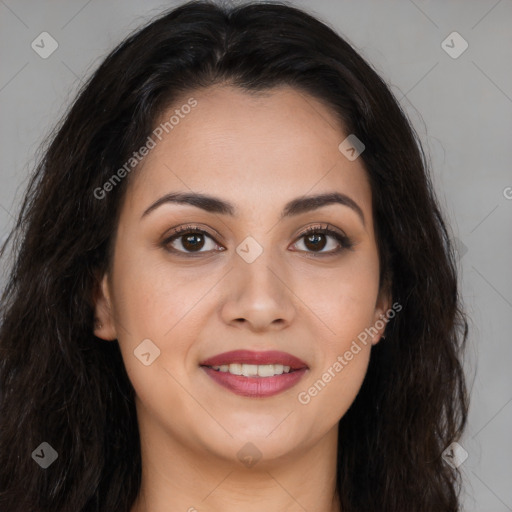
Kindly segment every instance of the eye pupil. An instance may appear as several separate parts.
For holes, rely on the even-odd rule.
[[[305,244],[308,249],[317,250],[321,250],[325,247],[326,243],[325,239],[325,235],[317,233],[316,234],[312,234],[306,237],[306,241]],[[318,244],[319,238],[323,238],[323,243]],[[310,242],[312,242],[312,245],[310,246]]]
[[[204,243],[204,238],[202,234],[194,233],[195,234],[190,234],[183,236],[183,243],[182,241],[183,247],[187,250],[195,250],[200,249],[203,247]],[[197,242],[197,238],[201,239],[199,240],[201,241]],[[194,239],[196,239],[195,243]]]

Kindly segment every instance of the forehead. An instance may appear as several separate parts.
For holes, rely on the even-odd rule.
[[[163,113],[154,128],[167,126],[167,130],[160,129],[161,139],[152,135],[155,144],[139,168],[135,170],[128,195],[133,207],[139,209],[166,193],[174,191],[194,191],[222,197],[243,209],[253,210],[260,205],[279,207],[293,197],[335,190],[349,194],[370,215],[371,191],[361,158],[351,162],[339,151],[338,146],[347,136],[334,112],[322,102],[301,91],[286,87],[270,89],[261,94],[253,94],[231,86],[216,86],[187,93]],[[192,102],[196,102],[193,108],[180,108]],[[174,114],[172,125],[168,122]]]

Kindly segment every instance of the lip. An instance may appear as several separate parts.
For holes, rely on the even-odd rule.
[[[200,363],[200,366],[216,366],[227,365],[233,363],[258,365],[281,364],[284,366],[290,366],[290,370],[294,371],[308,368],[307,364],[298,358],[288,353],[277,351],[267,351],[261,352],[245,350],[237,350],[220,354],[207,359]]]
[[[302,360],[288,353],[277,351],[258,352],[243,350],[238,350],[220,354],[203,361],[200,366],[212,380],[236,394],[243,396],[257,398],[269,397],[281,393],[297,384],[300,379],[305,375],[309,368]],[[227,365],[232,363],[260,365],[271,364],[281,364],[285,366],[290,366],[290,372],[270,377],[245,377],[215,370],[210,366],[218,366]]]
[[[286,374],[277,375],[272,377],[247,377],[230,374],[229,372],[221,372],[206,366],[201,367],[211,379],[236,394],[247,397],[258,398],[269,397],[280,393],[294,386],[304,375],[308,370],[306,367]]]

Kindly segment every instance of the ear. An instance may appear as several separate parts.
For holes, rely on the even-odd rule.
[[[387,285],[382,287],[377,298],[373,321],[371,332],[372,332],[372,345],[376,345],[380,340],[382,338],[388,322],[388,317],[386,314],[391,307],[392,299],[390,290],[390,286]]]
[[[106,273],[97,284],[94,295],[94,307],[95,311],[94,332],[95,336],[107,341],[112,341],[117,339],[117,332],[115,326],[111,303],[108,276]]]

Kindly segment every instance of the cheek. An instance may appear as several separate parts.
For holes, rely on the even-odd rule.
[[[114,286],[116,293],[114,300],[119,343],[126,371],[135,391],[138,403],[163,424],[174,424],[171,412],[193,410],[194,406],[180,384],[186,381],[186,368],[184,364],[193,339],[197,339],[201,327],[198,319],[201,309],[201,299],[212,285],[207,286],[211,276],[204,281],[200,276],[194,275],[194,279],[190,279],[191,275],[172,268],[167,264],[140,257],[133,251],[129,257],[120,257],[116,262],[116,274]],[[148,352],[151,363],[146,366],[139,356]],[[179,430],[186,427],[177,422],[174,428]],[[139,349],[142,343],[146,343],[144,351]]]
[[[193,341],[199,339],[207,314],[204,310],[208,293],[218,280],[218,276],[210,270],[196,268],[177,268],[163,258],[152,258],[140,251],[124,252],[120,250],[115,262],[114,290],[115,316],[119,342],[127,372],[138,395],[143,403],[151,404],[166,403],[171,406],[175,401],[175,397],[183,394],[177,382],[183,382],[189,369],[186,365],[188,353],[193,346]],[[138,348],[146,340],[151,340],[149,351],[154,350],[158,357],[147,367],[136,356],[135,352],[139,352]]]
[[[195,308],[215,282],[212,272],[198,266],[191,268],[174,266],[163,257],[156,258],[141,251],[140,255],[134,252],[130,256],[123,255],[116,259],[116,275],[114,287],[116,294],[114,299],[118,321],[124,321],[133,337],[153,337],[164,341],[183,323],[187,323]]]
[[[370,347],[362,345],[358,349],[341,352],[329,359],[329,363],[317,371],[305,385],[301,387],[297,395],[298,407],[302,408],[303,414],[312,418],[317,418],[318,423],[323,424],[317,428],[327,430],[341,419],[354,401],[359,391],[367,371],[370,353]]]
[[[328,329],[322,330],[326,335],[317,337],[318,357],[310,377],[299,390],[297,397],[300,407],[305,407],[308,417],[318,418],[322,428],[326,429],[338,422],[344,415],[355,399],[366,375],[372,346],[371,337],[366,330],[372,326],[377,288],[371,281],[360,280],[353,276],[330,286],[328,298],[319,304],[320,310],[319,315]]]
[[[336,267],[323,272],[317,272],[309,277],[298,277],[297,284],[301,291],[296,294],[307,297],[306,304],[311,305],[311,309],[324,324],[327,343],[326,347],[328,352],[346,350],[346,346],[366,328],[373,324],[376,302],[378,294],[379,269],[377,256],[369,251],[361,251],[357,253],[351,253]]]
[[[378,261],[373,254],[360,252],[346,259],[337,269],[322,277],[315,279],[314,293],[308,295],[314,311],[321,320],[323,336],[317,338],[319,359],[308,381],[300,389],[297,398],[302,407],[309,409],[308,414],[314,416],[319,415],[326,426],[336,423],[346,412],[354,400],[361,386],[367,371],[371,348],[371,337],[368,329],[373,325],[376,301],[378,293]]]

